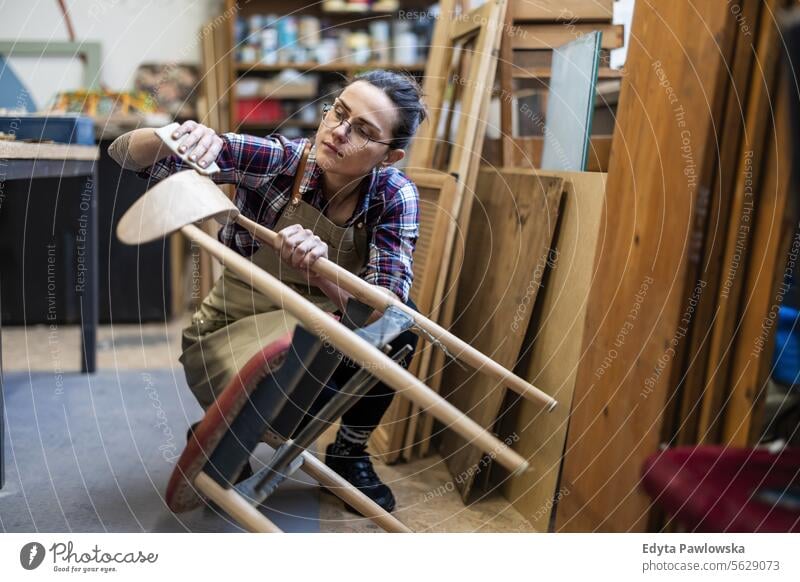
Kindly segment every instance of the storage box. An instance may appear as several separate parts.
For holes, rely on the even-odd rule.
[[[0,131],[15,135],[18,140],[25,139],[39,141],[51,140],[58,143],[90,145],[94,145],[94,120],[87,116],[58,114],[54,115],[39,114],[35,115],[6,115],[0,116]]]

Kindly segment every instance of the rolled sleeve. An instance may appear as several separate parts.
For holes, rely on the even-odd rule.
[[[217,184],[232,184],[255,191],[260,190],[277,174],[289,172],[296,166],[300,156],[296,143],[278,134],[262,137],[233,133],[220,134],[223,144],[222,149],[215,160],[221,171],[209,176]],[[138,175],[153,182],[157,182],[179,171],[191,169],[178,155],[172,154],[150,166],[139,171]]]
[[[363,278],[368,282],[388,289],[398,296],[405,304],[408,300],[413,280],[413,254],[419,235],[419,198],[417,188],[413,182],[407,181],[395,194],[387,206],[381,221],[375,228],[371,242],[368,262]]]

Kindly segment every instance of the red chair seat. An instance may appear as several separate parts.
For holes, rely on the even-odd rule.
[[[681,524],[690,530],[712,532],[800,532],[800,508],[786,499],[776,503],[776,499],[792,485],[796,488],[800,482],[800,448],[788,448],[776,454],[763,449],[733,449],[716,446],[670,448],[648,458],[643,467],[643,486],[649,495]]]

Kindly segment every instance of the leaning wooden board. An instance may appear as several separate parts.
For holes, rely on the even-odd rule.
[[[722,281],[717,293],[714,323],[711,337],[705,384],[698,422],[698,443],[718,444],[721,431],[722,411],[728,390],[732,339],[739,324],[739,304],[744,281],[744,270],[741,266],[747,257],[752,229],[753,209],[757,202],[754,185],[759,183],[765,148],[766,133],[775,99],[776,76],[780,55],[780,33],[771,14],[785,4],[785,0],[765,0],[758,32],[756,52],[757,65],[753,72],[748,91],[748,100],[737,168],[722,168],[722,171],[735,171],[736,182],[730,202],[730,221],[727,231],[723,233],[725,249],[722,266]]]
[[[737,176],[736,171],[724,171],[719,168],[735,168],[740,154],[740,146],[750,81],[755,59],[756,37],[752,31],[739,27],[736,32],[734,59],[732,63],[722,136],[720,156],[708,202],[709,210],[705,218],[704,235],[697,241],[696,272],[694,278],[706,281],[706,285],[695,310],[693,328],[689,334],[683,364],[675,369],[672,383],[681,385],[680,395],[669,404],[663,440],[677,445],[688,445],[697,443],[697,423],[705,381],[712,329],[717,305],[716,301],[725,248],[725,235],[730,219],[731,203]],[[741,4],[742,18],[756,29],[762,12],[762,0],[744,0]],[[654,522],[654,530],[660,526]]]
[[[558,398],[560,404],[551,414],[542,414],[541,410],[520,400],[512,404],[511,413],[501,426],[500,435],[510,437],[512,448],[531,461],[533,470],[509,479],[503,471],[497,480],[504,495],[537,531],[547,531],[554,500],[564,495],[556,489],[561,464],[578,365],[581,361],[588,299],[593,280],[593,269],[605,196],[606,174],[585,172],[540,172],[547,175],[555,175],[564,179],[564,193],[557,232],[554,239],[555,263],[540,293],[538,326],[531,326],[518,370],[524,372],[523,377],[536,382],[537,386]]]
[[[424,88],[430,111],[430,118],[421,126],[409,155],[408,169],[434,169],[446,171],[457,178],[456,199],[461,202],[456,216],[458,232],[453,245],[451,261],[442,269],[442,300],[436,321],[446,328],[450,326],[455,305],[454,294],[458,273],[464,258],[463,238],[466,237],[472,201],[480,160],[496,70],[496,57],[500,44],[507,5],[507,0],[489,0],[466,15],[452,21],[444,18],[438,19],[434,31],[434,48],[426,66]],[[452,110],[447,107],[449,92],[461,89],[462,98],[455,128],[448,126],[445,135],[453,129],[456,139],[443,141],[440,130],[440,120],[452,118]],[[442,351],[437,349],[430,356],[427,370],[420,367],[418,375],[424,378],[432,389],[438,390],[444,358]],[[415,431],[405,430],[403,454],[406,459],[411,459]],[[455,4],[454,0],[442,0],[441,9],[443,14],[452,13]],[[420,410],[412,410],[410,416],[414,425]],[[399,431],[394,431],[393,438],[397,438]],[[463,68],[467,73],[456,74]],[[446,164],[437,166],[445,158]]]
[[[417,187],[420,205],[420,233],[413,256],[415,276],[411,291],[411,297],[420,312],[435,321],[438,315],[443,289],[441,273],[449,261],[456,229],[456,216],[460,203],[454,177],[441,171],[414,169],[406,172]],[[412,403],[402,395],[398,394],[385,414],[381,424],[372,434],[373,452],[389,464],[397,460],[402,449]],[[424,375],[421,371],[426,369],[432,350],[437,349],[421,335],[409,371],[424,380]]]
[[[563,190],[563,179],[517,169],[482,168],[479,173],[469,226],[465,258],[456,289],[456,312],[451,331],[510,369],[516,364],[544,273],[551,259],[551,245]],[[505,395],[505,388],[475,370],[465,369],[451,362],[442,373],[441,393],[445,397],[484,427],[491,428],[494,424]],[[480,460],[486,452],[467,445],[466,441],[447,430],[442,437],[440,451],[452,475],[462,495],[466,502],[477,473],[487,465]]]
[[[693,2],[637,2],[609,166],[599,251],[595,266],[596,277],[589,296],[584,337],[584,354],[578,369],[560,486],[570,493],[558,499],[556,531],[644,531],[651,503],[639,486],[643,460],[658,449],[664,408],[670,397],[671,352],[674,342],[680,344],[679,325],[682,315],[689,243],[694,231],[697,191],[709,186],[720,143],[717,138],[725,96],[723,80],[731,57],[737,20],[714,0]]]
[[[781,83],[776,99],[774,123],[768,130],[762,181],[759,190],[759,203],[753,227],[752,251],[749,256],[742,298],[742,311],[731,358],[731,384],[725,408],[721,443],[727,446],[754,446],[758,441],[761,415],[771,366],[777,315],[786,290],[782,285],[790,247],[797,254],[798,242],[793,212],[788,212],[791,166],[791,136],[788,130],[790,126],[787,105],[788,87]]]

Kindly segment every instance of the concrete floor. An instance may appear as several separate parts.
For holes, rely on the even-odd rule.
[[[97,375],[87,377],[76,373],[80,357],[78,328],[64,325],[52,330],[44,326],[4,327],[2,337],[3,363],[6,374],[6,415],[9,421],[6,435],[7,485],[0,493],[0,525],[3,531],[235,531],[239,529],[230,519],[207,508],[174,517],[161,499],[172,468],[165,453],[174,446],[181,453],[186,426],[201,417],[201,411],[185,383],[178,360],[182,319],[158,324],[100,326]],[[454,487],[445,487],[451,478],[438,454],[425,459],[389,466],[376,462],[376,469],[398,498],[395,515],[415,531],[444,532],[496,531],[505,532],[536,531],[502,496],[491,496],[465,508]],[[374,524],[347,511],[339,500],[320,491],[310,479],[301,479],[292,483],[285,483],[263,511],[286,531],[359,532],[380,531]],[[158,393],[158,401],[170,423],[171,440],[155,429],[152,393]],[[317,442],[320,451],[335,435],[335,426]],[[272,450],[261,444],[256,457],[265,462]]]

